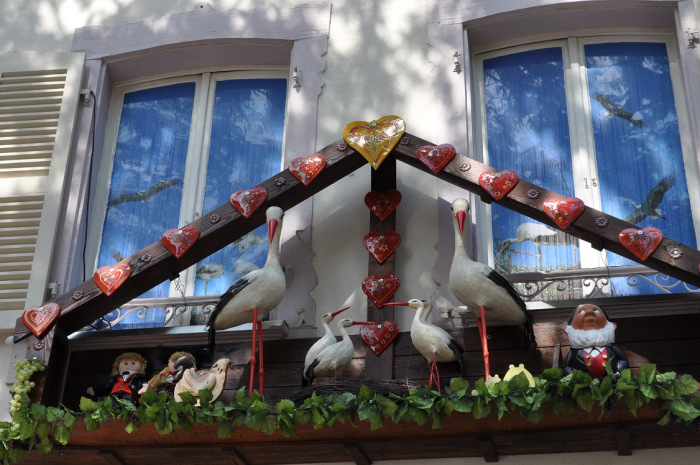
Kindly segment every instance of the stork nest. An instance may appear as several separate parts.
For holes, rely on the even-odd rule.
[[[398,396],[409,396],[409,389],[420,387],[419,384],[407,379],[386,380],[380,379],[368,378],[366,379],[350,379],[317,384],[299,389],[291,392],[285,397],[290,400],[296,405],[300,404],[314,393],[318,395],[339,395],[348,392],[357,395],[361,387],[365,385],[375,394],[387,395],[392,393]]]

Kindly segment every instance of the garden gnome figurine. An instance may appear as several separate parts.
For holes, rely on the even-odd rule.
[[[96,386],[92,386],[87,389],[87,393],[92,396],[109,396],[113,398],[137,402],[139,396],[138,391],[146,381],[145,378],[145,373],[147,366],[147,362],[144,357],[137,353],[133,352],[126,352],[119,355],[115,360],[112,369],[111,375]]]
[[[179,351],[173,353],[168,360],[168,365],[161,370],[158,374],[154,376],[138,391],[139,395],[144,393],[149,386],[157,392],[164,391],[173,396],[175,385],[182,377],[183,371],[196,366],[195,358],[190,352]]]
[[[571,345],[571,349],[564,362],[564,372],[569,375],[576,369],[589,373],[593,379],[603,379],[606,375],[607,366],[611,368],[616,377],[620,376],[621,371],[628,367],[628,362],[623,352],[614,344],[616,324],[609,321],[604,311],[594,304],[582,304],[575,308],[570,317],[566,329]]]

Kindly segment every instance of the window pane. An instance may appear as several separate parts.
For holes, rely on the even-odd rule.
[[[253,187],[280,171],[281,164],[286,94],[286,79],[242,79],[217,82],[216,90],[203,211],[210,211],[225,202],[235,190]],[[195,286],[195,295],[222,294],[239,276],[264,265],[267,252],[266,227],[261,227],[200,262],[197,266]]]
[[[125,94],[119,127],[105,221],[97,266],[113,264],[158,240],[166,230],[177,227],[181,203],[183,179],[189,139],[195,83],[186,83],[132,92]],[[151,310],[144,319],[131,314],[119,326],[127,328],[161,325],[165,320],[165,313]],[[165,282],[140,297],[167,297],[169,293],[169,283]]]
[[[593,128],[603,211],[636,224],[640,227],[653,226],[661,230],[665,236],[673,238],[692,247],[696,246],[682,155],[679,130],[666,47],[664,43],[614,43],[587,45],[585,50]],[[611,279],[612,295],[648,294],[661,292],[659,288],[645,282],[633,286],[624,278]],[[606,258],[610,266],[633,265],[637,263],[609,252]],[[682,285],[673,291],[686,291]]]
[[[511,169],[518,173],[520,178],[539,185],[568,197],[575,195],[574,190],[561,48],[546,48],[488,59],[483,61],[484,73],[485,101],[489,165],[499,170]],[[492,221],[496,268],[507,273],[580,268],[577,240],[541,223],[492,203]]]

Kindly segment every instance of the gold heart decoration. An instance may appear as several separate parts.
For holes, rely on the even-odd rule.
[[[388,115],[371,122],[359,121],[352,122],[345,127],[343,131],[343,137],[347,144],[353,148],[363,156],[369,163],[376,170],[397,144],[403,135],[405,130],[405,121],[398,116]]]

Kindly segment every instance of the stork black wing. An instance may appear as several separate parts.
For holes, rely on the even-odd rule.
[[[210,355],[212,355],[215,347],[215,333],[214,324],[218,315],[223,308],[233,297],[250,284],[253,280],[245,276],[236,281],[220,298],[211,314],[209,319],[205,326],[205,330],[208,330],[208,350]]]
[[[495,270],[491,270],[491,272],[487,276],[489,279],[501,287],[505,289],[524,311],[528,310],[527,309],[526,305],[511,283]]]
[[[314,369],[320,362],[319,358],[313,359],[313,361],[302,375],[302,387],[312,386],[314,377]]]
[[[534,320],[526,305],[511,283],[495,270],[491,270],[491,272],[487,275],[489,279],[500,286],[505,289],[518,304],[524,312],[526,320],[524,324],[525,332],[525,345],[526,349],[535,349],[537,346],[534,334],[534,330],[533,326]]]
[[[456,366],[460,375],[462,374],[463,366],[462,354],[464,353],[464,349],[453,339],[450,339],[448,345],[451,350],[455,356],[455,360]]]

